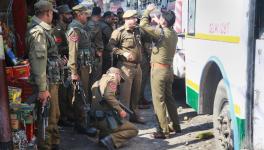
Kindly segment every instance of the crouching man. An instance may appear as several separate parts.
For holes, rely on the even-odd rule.
[[[95,117],[95,124],[96,128],[100,130],[99,135],[100,139],[100,143],[104,146],[109,150],[113,150],[113,149],[121,147],[125,142],[134,137],[138,135],[138,130],[136,126],[128,121],[124,120],[127,114],[120,106],[119,102],[116,97],[117,88],[123,78],[121,76],[121,71],[117,68],[111,67],[102,77],[100,80],[95,82],[92,87],[92,92],[93,96],[92,103],[92,111]]]

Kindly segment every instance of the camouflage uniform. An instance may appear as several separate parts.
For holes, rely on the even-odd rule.
[[[73,118],[71,111],[68,111],[72,109],[71,101],[72,97],[72,91],[71,86],[65,87],[64,86],[62,83],[59,87],[59,98],[60,110],[61,114],[60,118],[62,121],[66,121],[69,119]],[[67,29],[67,25],[60,22],[58,22],[54,29],[53,34],[55,37],[55,41],[57,45],[59,51],[59,55],[60,53],[61,57],[66,57],[68,60],[68,54],[69,54],[67,38],[65,32],[66,34]],[[64,74],[64,79],[62,80],[66,81],[68,79],[69,75],[68,69],[65,67],[62,73]]]
[[[51,34],[51,26],[41,20],[35,16],[33,18],[26,36],[26,41],[27,47],[29,51],[29,59],[31,70],[29,82],[33,85],[34,93],[37,94],[39,93],[37,92],[49,90],[51,97],[50,104],[51,102],[50,108],[48,124],[48,128],[46,130],[47,137],[45,141],[39,137],[38,143],[39,149],[50,149],[53,144],[60,144],[60,136],[57,124],[59,119],[60,114],[58,100],[58,87],[61,80],[60,72],[61,70],[60,66],[58,65],[60,60],[57,47],[55,43],[54,39]]]

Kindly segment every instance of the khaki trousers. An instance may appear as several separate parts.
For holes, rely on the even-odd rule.
[[[128,121],[123,121],[124,123],[118,127],[118,128],[114,130],[110,130],[106,121],[104,120],[105,121],[97,122],[99,123],[95,126],[100,130],[100,137],[108,136],[110,134],[114,143],[114,145],[118,148],[120,147],[126,142],[130,139],[138,135],[138,130],[136,126]]]
[[[44,142],[39,136],[38,139],[38,146],[40,150],[51,150],[53,144],[60,144],[60,135],[58,127],[58,123],[60,115],[59,105],[58,98],[58,86],[60,85],[54,84],[50,84],[49,87],[49,91],[51,96],[50,103],[50,109],[48,121],[48,126],[46,129],[46,139]]]
[[[124,105],[132,110],[137,116],[138,110],[138,103],[140,95],[142,78],[142,73],[140,65],[127,65],[123,63],[119,63],[118,66],[119,70],[120,68],[122,72],[122,76],[123,76],[125,81],[120,85],[120,100]]]
[[[179,125],[178,115],[177,110],[176,102],[172,94],[173,73],[171,68],[169,67],[165,68],[161,68],[153,66],[152,65],[151,72],[151,86],[153,102],[154,110],[157,116],[159,124],[163,133],[169,133],[169,126],[170,122],[167,118],[167,111],[172,123],[173,129],[177,129]]]

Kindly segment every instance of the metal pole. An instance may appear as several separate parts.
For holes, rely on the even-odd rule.
[[[3,56],[0,56],[0,150],[12,150],[12,139],[11,130],[10,119],[9,108],[9,104],[7,90],[6,78],[5,77],[4,60]],[[0,55],[4,53],[3,45],[3,41],[1,33],[0,34]]]

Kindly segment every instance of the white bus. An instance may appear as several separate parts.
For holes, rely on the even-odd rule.
[[[182,0],[182,30],[185,35],[183,39],[179,40],[180,47],[185,51],[186,67],[186,73],[185,77],[186,83],[186,102],[200,114],[213,114],[216,142],[220,149],[257,149],[255,150],[264,149],[264,52],[264,39],[262,35],[264,27],[264,0]]]

